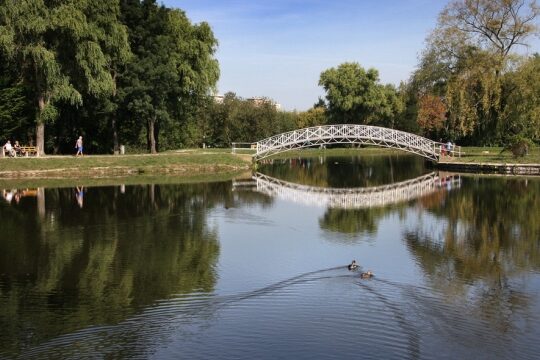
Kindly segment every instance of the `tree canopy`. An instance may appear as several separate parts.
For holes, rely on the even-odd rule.
[[[408,131],[433,138],[456,141],[464,145],[506,145],[518,138],[540,143],[538,111],[539,96],[538,57],[524,52],[532,37],[539,34],[538,20],[540,11],[537,0],[451,0],[439,15],[436,27],[428,36],[417,67],[409,79],[398,85],[381,83],[378,69],[365,69],[357,62],[346,62],[321,71],[318,84],[325,90],[325,97],[307,111],[279,111],[268,98],[245,99],[228,92],[219,103],[214,97],[220,72],[216,56],[218,42],[208,22],[193,23],[184,11],[160,5],[156,0],[84,0],[78,1],[0,0],[0,135],[3,140],[19,140],[25,144],[38,146],[40,152],[65,153],[73,151],[74,140],[81,135],[85,137],[85,148],[91,153],[118,152],[121,143],[134,152],[145,151],[154,152],[193,146],[230,146],[230,142],[253,141],[284,131],[311,126],[340,123],[370,124]]]
[[[452,139],[462,139],[478,144],[499,144],[505,142],[506,132],[510,128],[508,114],[509,99],[516,96],[511,94],[519,88],[516,84],[510,85],[508,81],[515,82],[519,78],[513,75],[523,63],[522,56],[516,50],[521,46],[527,46],[528,39],[538,33],[537,19],[539,14],[539,8],[535,1],[527,2],[523,0],[456,0],[450,2],[440,15],[437,26],[427,39],[427,46],[422,54],[418,70],[413,75],[411,82],[415,84],[414,88],[420,95],[431,94],[440,98],[447,109],[446,124],[446,136]],[[520,131],[516,126],[510,131]],[[418,121],[423,121],[420,112]]]
[[[108,32],[105,28],[114,18],[102,23],[97,13],[110,13],[119,3],[92,1],[69,2],[63,1],[56,2],[1,0],[0,5],[0,47],[5,57],[10,60],[34,98],[36,110],[36,143],[39,153],[44,153],[44,132],[45,124],[55,121],[57,114],[56,102],[64,101],[74,105],[82,105],[84,92],[94,95],[113,93],[113,80],[108,68],[108,60],[117,49],[122,46],[121,41],[104,46],[102,34]]]
[[[379,74],[377,70],[373,68],[366,70],[357,63],[348,63],[341,64],[336,68],[331,68],[322,72],[320,76],[319,85],[323,87],[326,92],[326,98],[328,105],[328,112],[331,123],[355,123],[368,124],[377,122],[384,118],[392,117],[396,111],[396,107],[399,107],[395,89],[390,85],[385,86],[379,83]]]

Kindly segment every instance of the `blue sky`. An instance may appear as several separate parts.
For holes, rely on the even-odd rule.
[[[325,91],[317,84],[322,71],[348,61],[358,62],[365,68],[373,67],[379,70],[381,82],[397,84],[409,77],[416,65],[426,37],[436,24],[437,16],[447,3],[447,0],[259,0],[162,0],[166,6],[183,9],[192,22],[208,21],[220,43],[216,56],[220,64],[221,75],[217,91],[222,94],[231,90],[241,97],[266,96],[272,98],[287,110],[305,110],[312,106]]]

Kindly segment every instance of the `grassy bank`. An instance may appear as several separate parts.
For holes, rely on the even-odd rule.
[[[31,188],[42,187],[53,188],[83,186],[87,187],[98,186],[140,185],[143,184],[170,184],[201,183],[227,181],[237,178],[249,178],[251,175],[251,170],[224,172],[209,174],[197,174],[178,176],[150,175],[145,175],[106,177],[54,178],[0,178],[0,189],[19,188]]]
[[[364,148],[332,148],[328,149],[310,148],[292,150],[275,155],[270,158],[275,159],[280,159],[304,157],[303,158],[325,156],[373,156],[395,154],[408,154],[401,150],[378,147],[366,147]]]
[[[452,162],[467,163],[471,164],[476,163],[509,164],[540,164],[540,147],[534,147],[530,149],[529,154],[522,157],[514,157],[512,153],[508,150],[501,153],[503,149],[502,147],[462,147],[462,157],[445,157],[441,160],[445,162]]]
[[[216,150],[196,149],[164,153],[152,155],[147,154],[114,156],[110,155],[99,155],[79,157],[67,156],[56,156],[9,158],[0,158],[0,178],[87,178],[112,177],[136,175],[149,175],[153,176],[167,174],[171,174],[189,177],[206,174],[225,173],[237,172],[249,169],[251,165],[251,156],[231,154],[227,149]]]
[[[0,158],[0,179],[51,179],[105,179],[134,176],[139,177],[139,181],[143,177],[147,178],[147,182],[153,182],[167,174],[188,179],[208,179],[214,175],[219,174],[226,176],[251,169],[251,157],[250,153],[238,154],[231,154],[229,149],[193,149],[169,152],[152,155],[146,154],[114,156],[110,155],[94,155],[81,157],[67,156],[51,156],[23,158]],[[448,163],[483,164],[487,163],[496,164],[540,164],[540,147],[532,148],[529,154],[524,157],[515,158],[508,150],[501,153],[502,148],[464,147],[462,157],[445,157],[441,160]],[[404,151],[375,147],[359,148],[311,149],[295,150],[279,154],[273,158],[332,156],[349,156],[353,155],[374,156],[385,154],[405,154]]]
[[[440,161],[449,162],[477,163],[512,164],[540,164],[540,147],[535,147],[529,150],[529,154],[523,157],[514,157],[510,151],[505,151],[501,153],[503,147],[462,147],[462,157],[443,157]],[[408,154],[401,150],[377,147],[367,147],[365,148],[346,148],[324,149],[310,149],[294,150],[276,155],[272,158],[305,157],[328,156],[350,156],[354,155],[373,156],[387,154]]]

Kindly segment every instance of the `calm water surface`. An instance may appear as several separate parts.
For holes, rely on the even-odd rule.
[[[198,184],[19,189],[4,189],[0,201],[0,358],[40,359],[44,358],[305,359],[351,358],[396,359],[466,358],[485,359],[532,359],[540,355],[540,178],[455,176],[447,173],[432,173],[417,156],[379,156],[278,160],[262,165],[254,179]],[[355,258],[362,269],[350,273],[345,266]],[[376,276],[363,281],[358,274],[370,268]]]

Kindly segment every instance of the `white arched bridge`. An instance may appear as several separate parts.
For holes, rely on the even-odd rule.
[[[295,149],[332,144],[366,144],[398,149],[419,155],[433,161],[439,161],[441,155],[460,155],[459,147],[447,148],[445,144],[428,139],[421,136],[397,130],[376,126],[349,124],[329,125],[311,127],[282,133],[251,144],[251,148],[257,150],[253,157],[257,161],[276,154]],[[233,153],[236,148],[233,143]]]
[[[307,205],[323,206],[333,208],[354,209],[384,206],[404,202],[425,196],[440,190],[447,190],[459,187],[462,183],[459,175],[433,172],[416,178],[396,183],[381,186],[357,188],[333,188],[317,187],[298,184],[274,178],[261,173],[255,173],[249,181],[233,181],[233,190],[249,188],[269,196]]]

